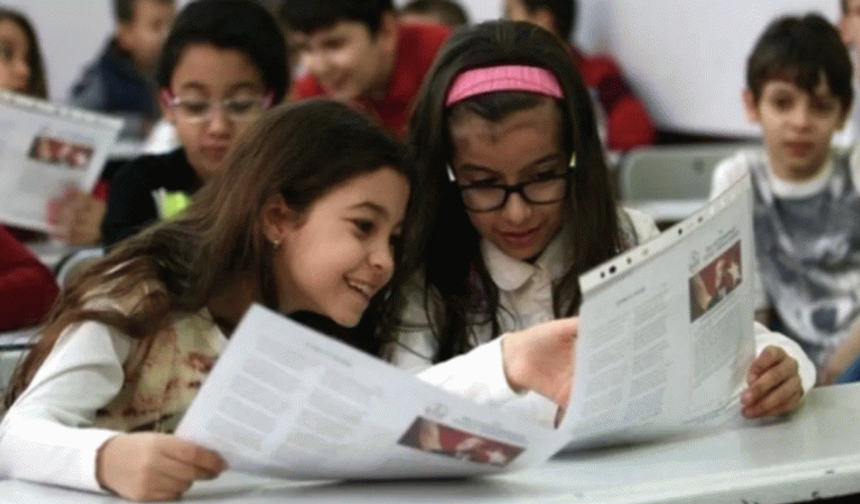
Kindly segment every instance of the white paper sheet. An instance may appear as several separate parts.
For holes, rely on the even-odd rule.
[[[403,478],[474,475],[517,469],[545,461],[561,447],[554,431],[512,416],[499,415],[499,409],[478,405],[423,382],[412,375],[259,306],[252,307],[240,323],[225,350],[175,433],[221,453],[233,470],[291,478]]]
[[[571,447],[647,439],[663,434],[686,431],[694,427],[714,426],[740,419],[739,395],[754,354],[753,317],[753,278],[752,191],[748,176],[700,211],[655,238],[580,277],[583,292],[574,383],[569,410],[561,428],[570,431]]]
[[[73,187],[85,192],[90,191],[98,179],[111,146],[116,139],[122,124],[121,120],[102,115],[61,106],[0,90],[0,222],[40,231],[49,231],[46,216],[49,200],[61,195],[65,188]]]

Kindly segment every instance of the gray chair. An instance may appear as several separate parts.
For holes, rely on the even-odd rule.
[[[740,149],[754,147],[753,143],[699,144],[647,147],[636,149],[628,153],[621,159],[618,169],[618,186],[621,205],[645,212],[661,224],[669,224],[687,217],[708,201],[713,170],[719,162]]]

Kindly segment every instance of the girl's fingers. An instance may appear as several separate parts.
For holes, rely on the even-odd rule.
[[[776,388],[772,390],[758,401],[745,405],[743,412],[745,416],[752,417],[772,416],[786,414],[793,410],[799,405],[803,392],[799,376],[794,376],[784,381]]]
[[[160,448],[161,452],[165,457],[195,469],[197,474],[196,478],[205,477],[210,477],[218,474],[224,470],[225,466],[221,458],[214,452],[205,448],[183,441],[177,438],[171,438],[164,443]]]

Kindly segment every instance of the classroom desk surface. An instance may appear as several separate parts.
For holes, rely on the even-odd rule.
[[[182,501],[214,503],[238,502],[248,504],[313,502],[318,503],[365,502],[401,504],[407,502],[438,503],[653,503],[785,503],[815,500],[860,492],[860,383],[812,390],[800,411],[789,419],[765,425],[751,426],[682,439],[556,457],[547,463],[532,470],[486,478],[438,481],[350,482],[295,482],[259,478],[229,472],[215,480],[196,484]],[[119,502],[115,498],[17,481],[0,480],[0,501],[21,504]]]

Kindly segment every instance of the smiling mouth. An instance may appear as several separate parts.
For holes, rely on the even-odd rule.
[[[371,284],[350,279],[346,279],[346,282],[349,287],[359,293],[363,296],[369,301],[376,292],[376,288],[371,285]]]
[[[500,235],[505,241],[511,244],[520,246],[529,244],[537,235],[540,228],[536,226],[536,228],[521,232],[501,232]]]

